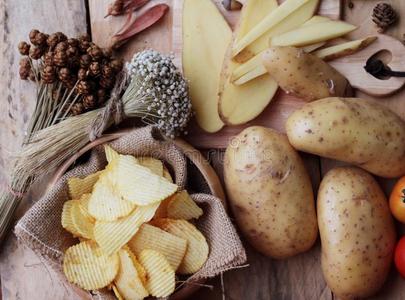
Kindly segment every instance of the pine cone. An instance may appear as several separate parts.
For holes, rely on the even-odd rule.
[[[22,41],[18,44],[18,48],[21,55],[25,56],[29,55],[30,45],[24,41]]]
[[[397,21],[397,15],[395,11],[392,6],[386,3],[379,3],[374,7],[372,20],[379,28],[379,32],[383,33],[386,29]]]
[[[73,115],[79,115],[83,113],[85,111],[84,106],[82,103],[76,103],[71,107],[70,111],[72,114]]]
[[[87,70],[83,68],[80,68],[78,72],[78,79],[81,80],[86,80],[88,77]]]
[[[114,71],[115,72],[117,73],[121,71],[123,67],[123,61],[120,59],[113,59],[110,63],[110,65]]]
[[[89,56],[91,55],[85,54],[80,57],[80,67],[82,68],[86,68],[84,69],[88,68],[92,61],[91,57]]]
[[[59,79],[63,82],[67,82],[69,81],[71,76],[70,76],[71,74],[69,69],[65,67],[59,70],[58,75]]]
[[[52,66],[54,65],[53,60],[54,53],[50,51],[49,51],[44,54],[43,61],[46,66]]]
[[[90,95],[86,95],[83,99],[83,104],[85,109],[87,110],[94,109],[96,107],[97,103],[97,99],[95,95],[91,94]]]
[[[36,60],[41,58],[44,53],[44,48],[40,47],[39,47],[33,46],[35,47],[30,47],[29,55],[32,59]]]
[[[101,71],[101,68],[99,62],[92,62],[89,67],[89,71],[90,75],[94,76],[94,77],[99,75]]]
[[[32,29],[29,34],[29,37],[30,41],[33,45],[37,45],[36,42],[36,37],[38,33],[41,33],[36,29]]]
[[[59,52],[55,52],[53,57],[53,61],[56,66],[62,67],[67,65],[67,57],[66,52],[58,51]]]
[[[50,84],[54,82],[55,82],[56,78],[55,72],[55,68],[52,66],[45,66],[42,71],[41,73],[41,77],[44,83]]]
[[[91,85],[88,81],[80,80],[78,84],[77,85],[76,89],[78,94],[81,94],[86,95],[90,94],[91,90]]]
[[[103,52],[100,47],[97,46],[97,45],[93,45],[87,49],[87,53],[91,56],[94,61],[100,61],[103,56]]]
[[[55,52],[66,51],[68,47],[68,43],[65,41],[61,41],[63,42],[60,42],[56,45],[55,50]]]

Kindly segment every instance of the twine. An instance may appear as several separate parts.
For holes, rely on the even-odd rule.
[[[102,136],[103,132],[110,126],[110,121],[113,120],[114,124],[117,125],[125,119],[125,115],[121,95],[124,90],[126,86],[128,76],[126,71],[121,71],[117,76],[117,78],[114,87],[111,92],[110,98],[106,106],[102,109],[100,111],[95,119],[90,126],[89,139],[91,142]]]

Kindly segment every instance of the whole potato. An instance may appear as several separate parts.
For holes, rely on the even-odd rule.
[[[321,259],[323,272],[328,285],[335,294],[342,299],[354,299],[367,297],[377,292],[386,280],[391,264],[396,238],[394,225],[384,193],[370,174],[358,168],[348,167],[333,169],[326,174],[321,183],[318,195],[317,209],[322,249],[322,255]]]
[[[405,175],[405,122],[398,116],[385,107],[376,103],[367,100],[354,98],[327,98],[307,104],[302,108],[294,112],[288,119],[286,123],[286,129],[289,141],[296,149],[325,157],[343,161],[356,165],[376,175],[391,178]]]
[[[224,168],[225,182],[231,208],[241,231],[247,239],[257,250],[266,255],[279,259],[292,256],[310,249],[317,237],[317,223],[313,193],[310,179],[299,155],[290,145],[285,135],[264,127],[250,127],[241,132],[231,143],[228,147],[225,154]]]
[[[312,101],[333,96],[341,97],[346,96],[351,96],[352,91],[349,83],[345,77],[332,67],[321,59],[314,55],[307,53],[302,49],[291,47],[271,47],[265,51],[262,57],[263,63],[268,72],[283,90],[307,101]]]

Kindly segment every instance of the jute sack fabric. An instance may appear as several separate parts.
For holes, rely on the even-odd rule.
[[[126,135],[110,143],[111,147],[120,153],[138,156],[151,156],[162,160],[171,172],[177,185],[182,189],[186,188],[192,194],[192,198],[201,206],[205,213],[195,224],[206,238],[210,247],[209,257],[205,265],[195,274],[187,280],[186,284],[196,280],[213,277],[219,274],[242,264],[246,261],[246,254],[236,231],[219,199],[211,195],[206,183],[198,170],[173,143],[159,140],[155,138],[151,126],[131,131]],[[88,161],[75,167],[64,175],[23,217],[17,224],[15,228],[15,233],[19,240],[44,259],[46,263],[62,274],[63,254],[68,247],[79,242],[71,234],[64,230],[61,224],[61,214],[64,202],[69,199],[67,181],[71,177],[83,177],[104,168],[107,163],[105,157],[103,146],[99,146],[92,150]],[[108,299],[111,295],[106,291],[93,296],[99,299]]]

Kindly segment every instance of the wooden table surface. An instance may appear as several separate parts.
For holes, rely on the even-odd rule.
[[[10,156],[18,150],[30,115],[34,107],[34,88],[32,84],[21,81],[18,77],[18,67],[19,55],[17,49],[18,41],[27,39],[28,32],[33,28],[48,32],[62,31],[70,35],[76,35],[92,31],[90,8],[106,2],[102,0],[41,0],[37,1],[23,0],[0,0],[0,88],[1,92],[0,111],[0,188],[7,184],[6,171]],[[224,296],[228,299],[234,300],[245,299],[273,299],[278,300],[287,299],[336,299],[324,282],[320,266],[320,245],[319,240],[315,247],[309,252],[284,261],[275,261],[257,253],[246,244],[249,267],[225,273],[223,277]],[[0,257],[1,297],[6,300],[13,299],[79,299],[75,292],[37,257],[31,251],[18,244],[14,235],[10,234],[2,246]],[[370,21],[370,11],[377,0],[346,0],[344,7],[345,20],[361,26],[361,30],[353,35],[376,32]],[[323,174],[340,163],[307,155],[303,155],[311,175],[315,191]],[[393,271],[384,288],[374,299],[405,299],[405,282]],[[192,299],[223,299],[220,280],[216,278],[208,282],[213,288],[202,288]],[[405,92],[401,92],[393,96],[379,100],[405,118]],[[42,189],[36,188],[19,209],[16,218],[22,215],[41,193]],[[210,158],[218,173],[222,175],[222,166],[223,152],[210,152]],[[387,33],[404,40],[405,28],[405,20],[401,21]],[[391,0],[392,5],[405,16],[405,0]],[[387,194],[393,182],[380,179],[381,183]],[[353,3],[354,7],[350,9],[348,3]]]

